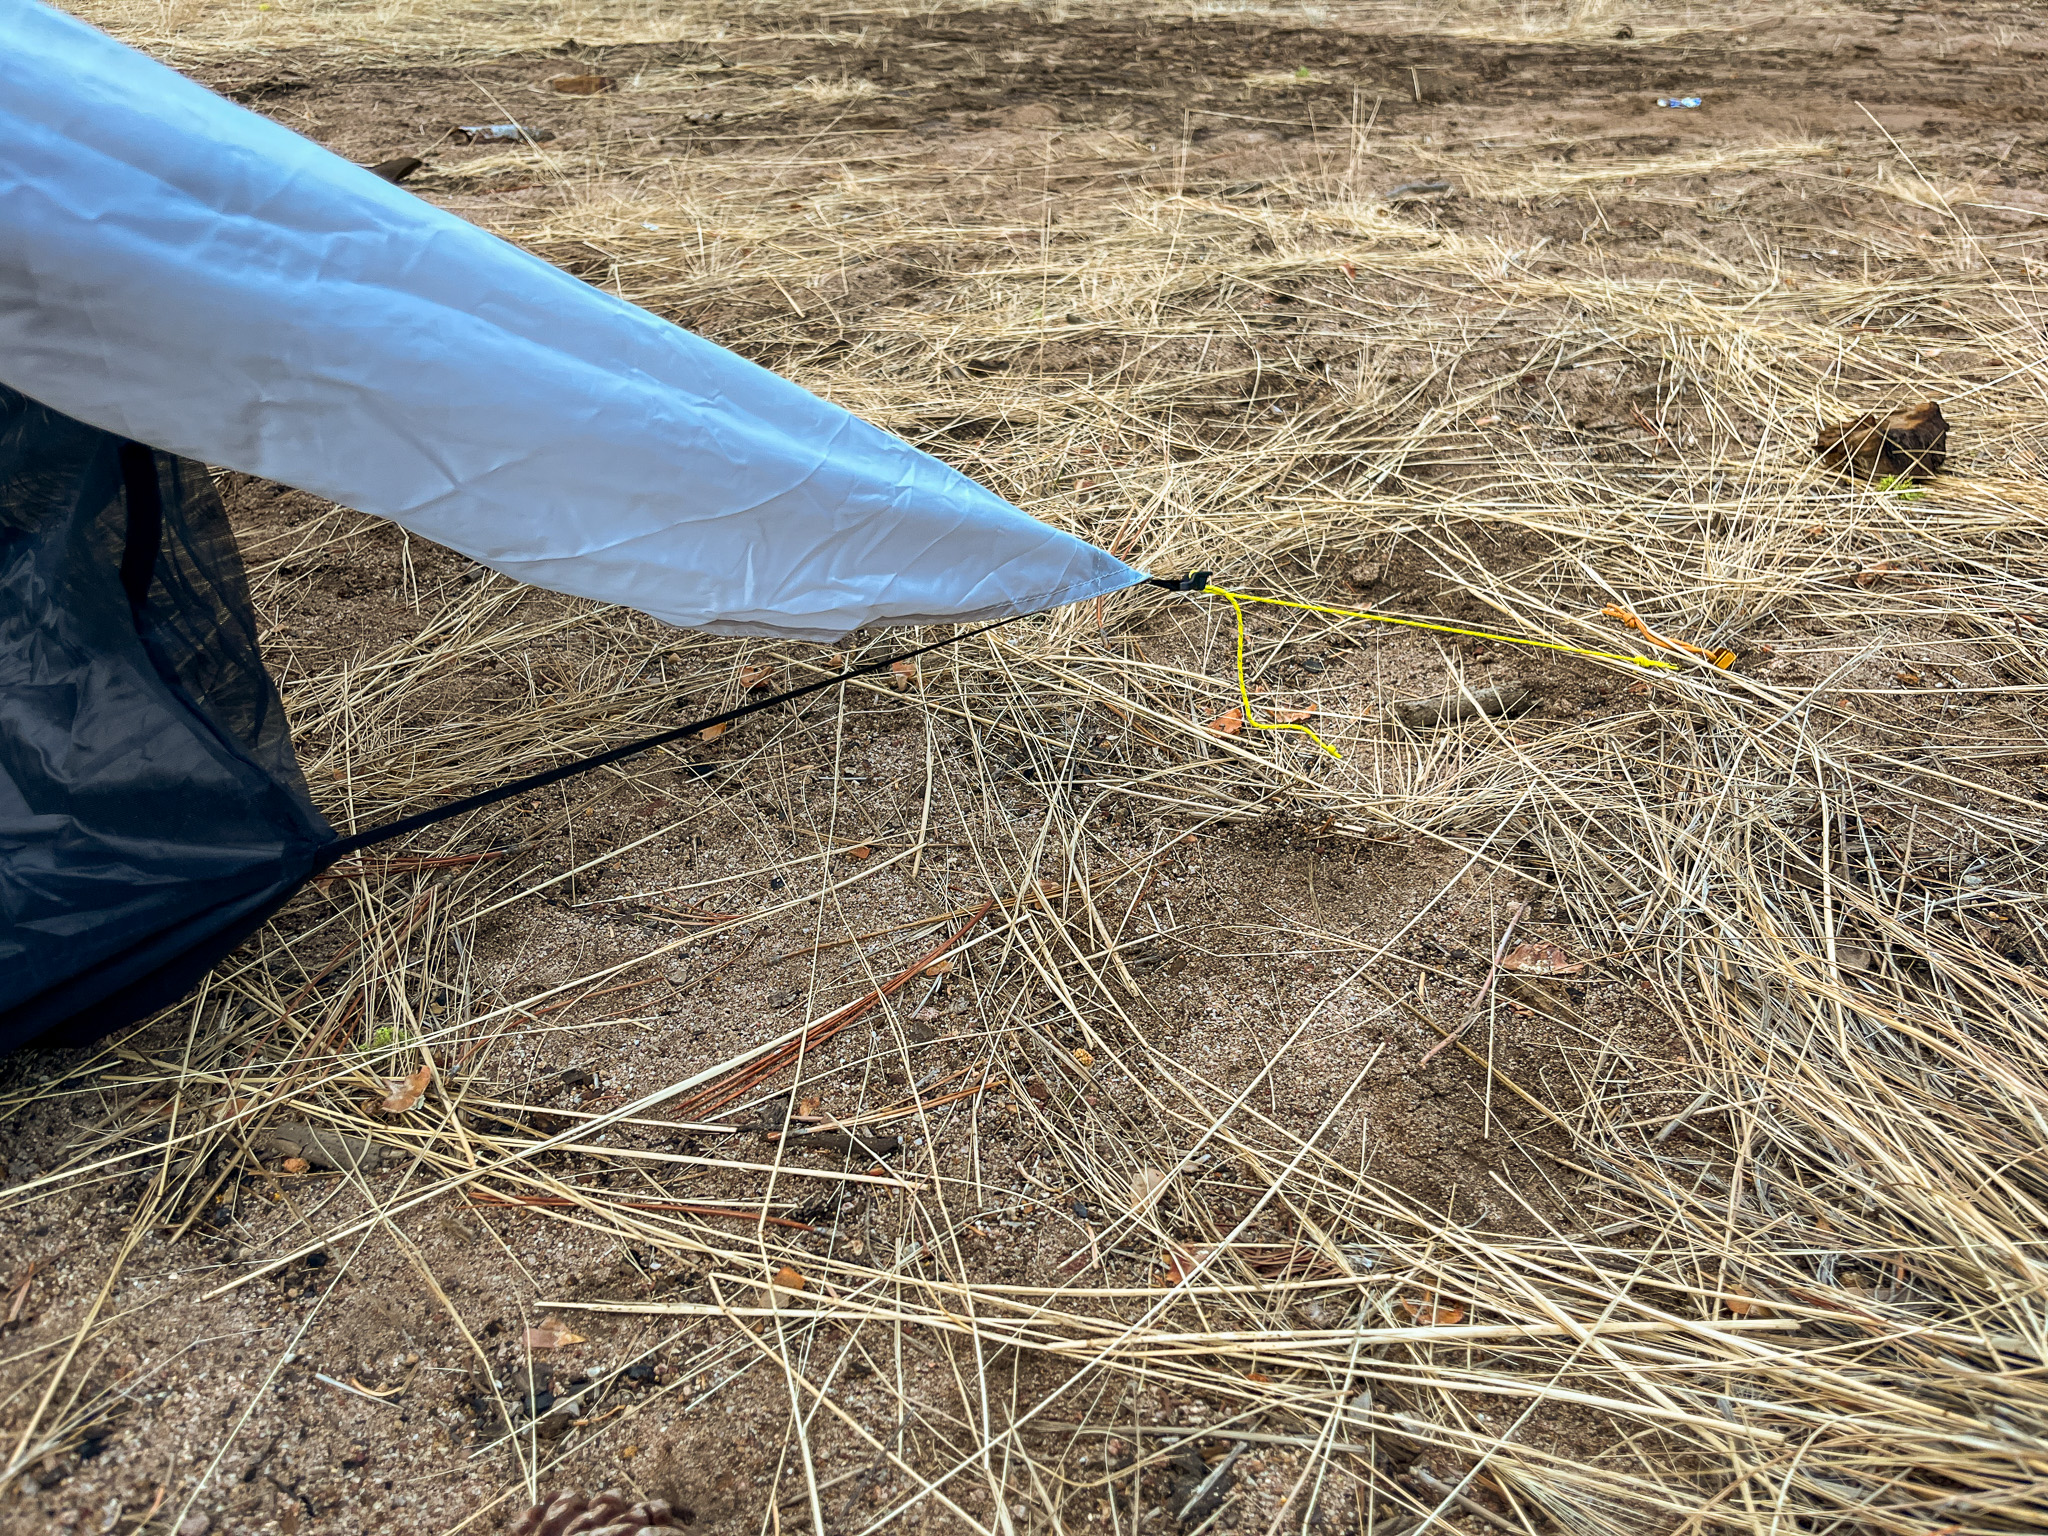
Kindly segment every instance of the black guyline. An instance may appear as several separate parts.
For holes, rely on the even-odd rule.
[[[415,832],[461,814],[486,807],[799,698],[886,670],[894,665],[1015,623],[1030,615],[1017,615],[969,630],[734,709],[595,754],[339,839],[322,852],[315,869],[325,869],[340,859],[367,847]],[[1201,591],[1210,573],[1200,572],[1183,579],[1152,578],[1145,583],[1172,591]]]

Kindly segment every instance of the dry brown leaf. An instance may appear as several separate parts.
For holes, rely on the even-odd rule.
[[[785,1265],[778,1270],[772,1281],[773,1287],[794,1291],[802,1291],[806,1284],[806,1277],[790,1266]]]
[[[904,691],[916,685],[918,681],[917,663],[912,660],[901,660],[891,664],[891,685],[899,691]]]
[[[1244,713],[1240,708],[1232,710],[1209,721],[1206,727],[1210,732],[1221,735],[1233,735],[1241,733],[1244,727]]]
[[[1741,1318],[1756,1316],[1769,1316],[1769,1310],[1763,1303],[1741,1292],[1730,1292],[1724,1299],[1724,1304],[1731,1315]]]
[[[533,1350],[561,1348],[586,1341],[583,1337],[573,1333],[563,1324],[553,1319],[543,1319],[540,1324],[525,1330],[524,1341],[527,1348]]]
[[[302,1174],[308,1172],[311,1165],[307,1159],[296,1157],[284,1159],[281,1166],[284,1172],[291,1174]]]
[[[387,1093],[378,1107],[389,1113],[400,1113],[416,1107],[432,1080],[433,1069],[430,1062],[408,1077],[379,1079]]]
[[[776,670],[770,665],[763,664],[742,667],[739,676],[742,687],[750,691],[766,688],[770,683]]]
[[[1154,1203],[1167,1182],[1165,1176],[1157,1170],[1149,1167],[1141,1166],[1134,1175],[1132,1181],[1132,1206],[1134,1211],[1141,1212]]]
[[[696,739],[707,742],[714,741],[723,735],[730,727],[730,721],[710,726],[696,734]]]
[[[1164,1282],[1168,1287],[1180,1284],[1192,1277],[1199,1266],[1202,1256],[1212,1250],[1206,1249],[1191,1250],[1177,1243],[1169,1243],[1164,1250],[1161,1262],[1165,1274]]]
[[[855,847],[848,848],[843,850],[844,856],[862,861],[871,855],[872,849],[867,845],[860,845]]]
[[[1573,975],[1585,971],[1584,963],[1575,961],[1556,945],[1540,941],[1518,945],[1500,960],[1500,969],[1530,975]]]
[[[37,1262],[31,1262],[15,1289],[2,1326],[12,1326],[21,1318],[39,1266]]]
[[[1271,723],[1288,724],[1305,722],[1313,718],[1318,712],[1315,706],[1300,710],[1289,710],[1271,709],[1266,712],[1266,717]]]
[[[1466,1315],[1463,1307],[1445,1303],[1439,1298],[1432,1296],[1416,1299],[1405,1299],[1399,1304],[1419,1326],[1451,1326],[1462,1322]]]
[[[797,1118],[804,1119],[815,1119],[820,1118],[820,1108],[821,1099],[818,1095],[799,1099],[796,1112]]]
[[[921,974],[925,976],[939,976],[951,974],[954,968],[953,961],[942,959],[933,962],[925,968]]]

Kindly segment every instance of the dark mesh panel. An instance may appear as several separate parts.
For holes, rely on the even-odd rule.
[[[167,1004],[290,895],[334,836],[307,800],[276,691],[262,667],[246,584],[225,516],[204,468],[156,455],[162,528],[139,621],[121,581],[131,512],[122,484],[121,441],[0,387],[0,1049],[40,1035],[81,1040]]]
[[[239,552],[211,477],[203,466],[160,453],[157,462],[165,515],[161,542],[142,623],[143,639],[160,663],[176,676],[188,697],[274,779],[304,796],[305,791],[282,705],[261,660],[256,625]]]

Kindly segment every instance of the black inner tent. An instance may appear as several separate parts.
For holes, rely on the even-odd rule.
[[[337,840],[311,802],[295,758],[281,701],[261,661],[249,591],[230,527],[206,469],[78,422],[0,386],[0,1047],[82,1042],[169,1004],[282,905]]]

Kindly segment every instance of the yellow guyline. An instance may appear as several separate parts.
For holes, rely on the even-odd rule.
[[[1545,649],[1652,669],[1677,670],[1676,663],[1639,655],[1625,655],[1531,638],[1506,635],[1414,619],[1238,593],[1208,583],[1200,589],[1203,595],[1220,596],[1231,603],[1236,620],[1236,669],[1245,726],[1261,731],[1292,731],[1306,735],[1332,757],[1341,758],[1341,754],[1306,725],[1262,722],[1254,718],[1246,671],[1246,629],[1243,604],[1259,603],[1343,618],[1355,618],[1514,645]]]

